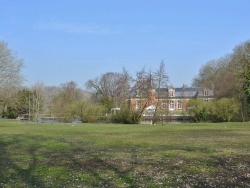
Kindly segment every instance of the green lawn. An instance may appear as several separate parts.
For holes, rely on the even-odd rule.
[[[175,125],[123,125],[89,124],[78,124],[74,126],[70,124],[51,124],[27,123],[15,121],[8,121],[0,120],[0,187],[97,187],[202,187],[250,187],[250,123],[191,124]]]

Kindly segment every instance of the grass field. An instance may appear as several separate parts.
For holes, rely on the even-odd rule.
[[[0,120],[0,187],[107,187],[184,187],[188,188],[195,187],[250,187],[250,123],[191,124],[175,125],[116,125],[94,124],[78,124],[74,126],[70,124],[42,124]]]

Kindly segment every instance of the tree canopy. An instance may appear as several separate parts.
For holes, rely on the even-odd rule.
[[[10,107],[15,102],[13,97],[15,93],[17,93],[24,79],[23,75],[22,75],[21,71],[23,67],[23,60],[18,58],[16,54],[9,48],[8,47],[7,43],[0,41],[0,112],[2,112],[7,111],[8,107]]]
[[[24,80],[22,72],[24,66],[23,60],[17,57],[16,53],[8,47],[7,43],[0,40],[0,114],[9,114],[9,117],[15,117],[21,113],[28,113],[35,117],[39,114],[71,114],[72,117],[76,115],[85,121],[93,121],[94,117],[88,120],[87,116],[90,114],[105,114],[110,113],[111,108],[123,106],[125,110],[120,112],[127,117],[128,122],[138,122],[149,100],[145,104],[139,113],[131,114],[129,107],[124,107],[133,89],[139,97],[145,97],[147,93],[153,89],[159,94],[160,88],[168,86],[168,76],[165,69],[165,65],[163,60],[157,70],[147,70],[143,68],[137,72],[133,78],[124,67],[121,72],[106,72],[95,78],[89,79],[86,83],[86,88],[89,92],[79,88],[76,82],[72,81],[64,83],[59,86],[46,86],[42,83],[38,83],[29,88],[21,86]],[[236,117],[241,121],[250,120],[250,42],[249,40],[238,45],[229,53],[218,59],[210,60],[201,67],[197,76],[193,79],[192,86],[196,87],[209,88],[214,89],[215,93],[217,106],[211,107],[213,105],[200,104],[201,101],[190,100],[190,108],[189,112],[194,114],[197,118],[197,121],[203,121],[209,118],[216,113],[217,118],[225,121],[229,121]],[[155,105],[156,107],[153,120],[157,115],[159,100]],[[79,109],[87,109],[83,111],[74,112]],[[131,118],[137,121],[130,121]],[[90,94],[92,94],[92,98],[89,98]],[[230,107],[230,111],[226,110]]]
[[[216,60],[212,60],[208,62],[201,67],[198,75],[194,78],[192,86],[209,87],[214,87],[217,99],[224,98],[234,98],[240,101],[241,116],[243,121],[247,118],[249,118],[250,112],[250,40],[240,44],[236,46],[231,54],[228,54],[221,58]]]
[[[23,60],[18,58],[16,54],[11,50],[5,42],[1,41],[0,42],[0,89],[2,89],[8,87],[15,87],[22,84],[23,79],[23,75],[21,74],[21,70],[23,67]]]

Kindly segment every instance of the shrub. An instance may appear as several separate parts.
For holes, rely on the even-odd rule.
[[[201,99],[191,99],[188,103],[189,114],[193,117],[196,122],[207,121],[209,120],[209,117],[211,117],[213,113],[213,111],[212,104],[209,104],[210,102],[209,103],[205,102]]]
[[[227,122],[231,121],[231,120],[239,111],[239,103],[236,99],[232,98],[221,98],[223,99],[219,99],[216,103],[216,113],[217,117],[221,118],[223,121],[227,121]]]
[[[133,124],[139,124],[141,120],[141,116],[140,112],[132,111],[129,110],[129,108],[123,108],[123,109],[119,111],[114,115],[112,115],[112,117],[111,121],[114,123]]]

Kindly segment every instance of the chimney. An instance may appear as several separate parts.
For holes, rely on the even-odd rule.
[[[154,101],[156,96],[155,95],[155,90],[153,89],[149,90],[148,91],[148,97],[149,101]]]
[[[182,89],[185,90],[186,89],[186,85],[184,84],[183,83]]]

